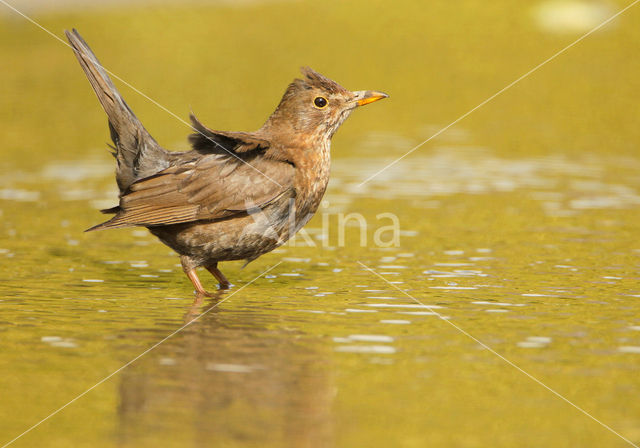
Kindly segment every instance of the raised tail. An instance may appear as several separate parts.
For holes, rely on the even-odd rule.
[[[134,181],[154,174],[168,167],[168,152],[161,147],[144,127],[128,106],[88,45],[77,31],[64,31],[77,58],[100,102],[108,117],[111,138],[115,146],[114,156],[117,160],[116,180],[121,192],[125,191]]]

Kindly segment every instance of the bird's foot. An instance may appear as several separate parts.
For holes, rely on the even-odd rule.
[[[187,276],[190,280],[195,288],[196,296],[208,297],[212,297],[216,294],[213,294],[204,289],[196,272],[194,268],[185,272]]]
[[[219,281],[219,290],[226,290],[233,286],[220,270],[217,267],[217,263],[215,263],[204,267]]]
[[[216,297],[219,295],[216,293],[212,293],[206,290],[202,289],[203,290],[195,290],[196,299],[197,298],[202,298],[206,297],[209,298]]]

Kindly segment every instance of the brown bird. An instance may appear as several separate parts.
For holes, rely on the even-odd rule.
[[[199,294],[209,295],[203,287],[195,270],[202,265],[219,281],[220,288],[228,288],[230,283],[218,268],[218,262],[234,260],[251,261],[283,244],[299,230],[315,213],[327,187],[330,169],[330,139],[355,108],[387,97],[384,93],[373,91],[350,91],[309,68],[302,68],[303,79],[296,79],[289,85],[276,109],[260,129],[254,132],[233,132],[210,130],[191,115],[194,133],[189,136],[193,149],[185,152],[169,152],[158,144],[132,112],[85,41],[75,29],[65,33],[107,116],[116,162],[116,179],[120,192],[119,205],[101,212],[115,215],[111,219],[87,230],[143,226],[179,254],[184,271]]]

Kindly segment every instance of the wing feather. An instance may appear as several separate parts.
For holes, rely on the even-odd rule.
[[[153,226],[175,224],[195,221],[220,219],[259,207],[263,208],[289,192],[293,192],[294,167],[287,163],[256,156],[246,163],[231,156],[210,158],[204,157],[195,161],[185,156],[186,163],[172,166],[161,172],[136,182],[121,197],[118,212],[112,219],[89,230],[130,226]],[[271,179],[278,179],[277,183]]]
[[[291,164],[264,156],[270,148],[270,142],[250,133],[214,131],[204,126],[191,114],[191,119],[195,133],[189,137],[194,149],[184,153],[175,153],[170,166],[162,171],[132,183],[120,198],[120,205],[108,211],[116,214],[112,219],[88,230],[130,226],[155,226],[224,218],[239,213],[244,213],[257,207],[265,207],[288,192],[293,195],[293,179],[295,168]]]
[[[230,152],[236,154],[240,154],[256,150],[263,150],[269,148],[269,141],[258,137],[251,133],[241,132],[232,132],[212,130],[205,126],[192,114],[189,115],[195,132],[188,137],[194,150],[209,152],[220,153]]]

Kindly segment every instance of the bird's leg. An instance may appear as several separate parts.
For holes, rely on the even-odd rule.
[[[191,281],[198,295],[207,296],[211,298],[212,294],[205,290],[202,285],[197,274],[195,269],[191,269],[191,270],[185,272],[187,276]]]
[[[186,256],[181,256],[181,262],[183,269],[185,273],[192,283],[196,291],[197,295],[201,295],[210,297],[213,295],[205,290],[201,283],[196,271],[196,269],[192,262],[190,258]]]
[[[229,289],[231,284],[221,271],[217,267],[217,262],[204,267],[217,279],[219,283],[220,289]]]

